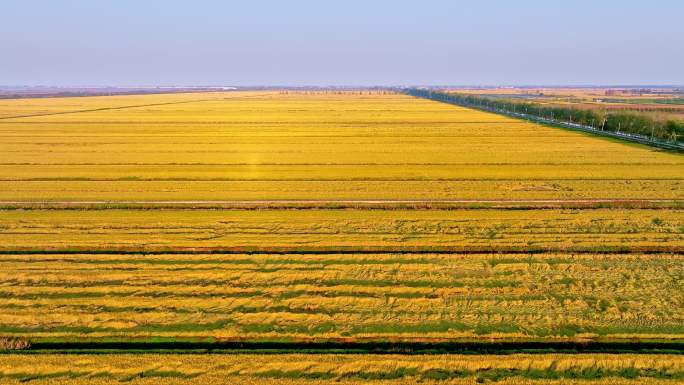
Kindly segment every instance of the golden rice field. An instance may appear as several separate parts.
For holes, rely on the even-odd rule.
[[[329,382],[395,384],[433,383],[570,384],[671,384],[684,381],[684,155],[387,92],[317,92],[253,91],[175,94],[0,100],[0,351],[0,383],[90,384],[124,382],[147,384],[324,384]],[[484,350],[465,355],[409,350],[412,344],[485,344],[496,351],[498,344],[574,344],[582,353],[563,354],[527,348],[495,356]],[[627,350],[581,351],[587,346],[628,346]],[[326,343],[337,348],[311,354],[302,348]],[[210,353],[186,346],[225,346],[234,348]],[[287,349],[244,348],[262,343],[282,343]],[[374,354],[361,354],[348,346],[366,344]],[[645,343],[668,347],[655,351]],[[170,343],[179,350],[160,351]]]
[[[475,254],[337,254],[305,255],[297,254],[125,255],[70,254],[6,255],[0,263],[0,335],[44,340],[78,341],[105,339],[204,339],[254,341],[360,340],[443,341],[470,340],[557,340],[684,339],[684,281],[684,267],[679,256],[671,254],[581,254],[559,253],[527,255]]]
[[[352,251],[356,250],[377,251],[524,251],[631,251],[682,252],[684,248],[684,209],[604,209],[452,210],[310,209],[298,210],[276,209],[230,210],[201,209],[161,210],[49,210],[6,210],[0,218],[0,250],[49,251],[171,251],[175,250],[234,251]]]
[[[377,199],[390,201],[411,199],[428,201],[441,200],[458,200],[475,201],[500,200],[504,203],[517,200],[559,200],[559,204],[566,205],[573,200],[624,200],[641,199],[684,200],[684,181],[673,179],[649,179],[635,180],[627,179],[563,180],[409,180],[295,180],[283,181],[261,180],[88,180],[4,180],[0,192],[0,202],[18,202],[141,201],[145,202],[164,201],[189,201],[316,200],[332,201]],[[53,173],[59,176],[59,169]]]
[[[5,201],[158,200],[409,199],[436,200],[595,199],[682,199],[683,156],[471,110],[397,94],[308,94],[268,92],[221,93],[38,99],[0,100],[0,179],[7,183],[0,196]]]
[[[326,384],[339,382],[345,384],[454,384],[495,383],[503,385],[544,384],[564,385],[573,384],[672,384],[681,382],[684,377],[684,358],[680,355],[621,355],[599,354],[585,356],[552,354],[543,356],[535,355],[486,356],[460,355],[414,356],[396,355],[312,355],[296,354],[274,355],[70,355],[51,354],[42,356],[28,355],[6,356],[0,364],[0,381],[7,383],[29,382],[39,384],[106,384],[117,382],[140,384],[185,384],[189,382],[207,384]],[[71,361],[70,369],[64,370],[64,360]]]

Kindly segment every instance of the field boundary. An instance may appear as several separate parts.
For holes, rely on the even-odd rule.
[[[588,341],[584,342],[564,341],[516,341],[494,342],[461,341],[439,342],[387,341],[355,342],[321,341],[308,342],[284,341],[162,341],[160,342],[32,342],[30,349],[11,351],[5,353],[24,354],[69,353],[158,353],[162,352],[173,353],[241,353],[245,354],[256,353],[282,354],[289,353],[306,353],[329,354],[333,353],[364,354],[504,354],[535,353],[539,354],[558,353],[587,354],[604,353],[620,354],[639,353],[684,354],[684,342],[660,341],[649,341],[645,342],[635,341]]]
[[[684,246],[612,246],[564,247],[496,246],[372,246],[330,246],[312,247],[290,246],[268,246],[264,247],[254,246],[200,247],[185,246],[157,247],[116,247],[106,248],[74,247],[62,248],[58,247],[37,249],[32,247],[0,247],[0,255],[61,254],[100,254],[104,255],[117,254],[147,254],[151,255],[170,254],[289,254],[297,255],[335,254],[461,254],[465,255],[474,254],[517,254],[522,255],[552,253],[597,254],[680,254],[684,257]]]
[[[127,109],[132,108],[149,107],[169,105],[211,101],[216,100],[220,100],[220,98],[214,98],[212,99],[207,99],[187,101],[168,102],[162,103],[157,103],[138,105],[130,105],[115,107],[106,107],[90,109],[67,111],[43,113],[30,114],[24,115],[8,116],[0,117],[0,120],[17,119],[24,118],[48,116],[81,113],[105,111]]]
[[[138,210],[171,209],[213,209],[236,210],[285,209],[305,210],[314,209],[405,210],[419,210],[505,209],[517,210],[534,209],[558,209],[567,208],[590,209],[612,208],[635,209],[657,209],[684,208],[684,200],[674,199],[530,199],[526,200],[512,199],[454,200],[414,200],[371,199],[367,200],[167,200],[73,201],[0,201],[0,210],[17,210],[21,209],[46,210],[102,210],[117,209]]]
[[[528,114],[507,111],[493,108],[482,105],[477,105],[465,103],[460,103],[454,100],[443,98],[441,92],[435,91],[415,89],[408,89],[404,91],[408,95],[444,103],[501,115],[529,121],[554,127],[558,127],[616,139],[636,143],[667,150],[684,153],[684,144],[676,143],[670,143],[651,139],[645,136],[620,132],[611,132],[599,130],[592,127],[578,124],[540,117]]]

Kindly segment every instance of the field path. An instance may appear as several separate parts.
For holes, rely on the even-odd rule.
[[[561,199],[523,200],[519,199],[501,200],[384,200],[378,200],[371,199],[367,200],[157,200],[120,200],[86,201],[0,201],[0,205],[7,204],[40,203],[69,204],[106,204],[111,203],[134,204],[339,204],[418,204],[427,203],[438,204],[442,203],[446,204],[453,203],[674,203],[681,202],[680,200],[660,199],[570,199]]]
[[[154,208],[210,207],[227,209],[296,208],[303,209],[330,208],[388,209],[417,208],[515,208],[519,209],[532,208],[582,208],[615,207],[665,208],[684,207],[684,201],[673,199],[520,199],[511,199],[507,200],[495,199],[469,200],[465,199],[455,200],[421,200],[364,199],[360,200],[94,200],[72,201],[47,201],[33,200],[21,201],[17,200],[9,201],[0,201],[0,208],[78,208],[101,207],[113,208],[120,207],[133,208],[137,207]]]

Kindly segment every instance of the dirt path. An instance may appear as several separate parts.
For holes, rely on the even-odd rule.
[[[523,200],[519,199],[503,200],[401,200],[371,199],[369,200],[114,200],[92,201],[0,201],[0,205],[7,204],[42,203],[65,204],[107,204],[111,203],[128,204],[339,204],[409,204],[432,203],[437,204],[442,203],[446,204],[453,203],[564,203],[679,203],[684,201],[680,200],[666,199],[563,199],[529,199]]]

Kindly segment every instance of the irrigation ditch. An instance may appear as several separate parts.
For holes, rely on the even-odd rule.
[[[76,342],[34,342],[26,349],[5,351],[6,353],[27,354],[57,353],[62,354],[69,353],[78,354],[91,353],[95,354],[126,353],[192,353],[196,354],[215,353],[238,354],[275,354],[298,353],[323,354],[498,354],[504,355],[525,353],[530,354],[547,354],[551,353],[574,354],[594,354],[598,353],[619,354],[684,354],[684,342],[662,341],[641,342],[637,341],[514,341],[489,342],[475,341],[439,342],[385,341],[316,341],[310,342],[290,341],[114,341],[92,342],[88,341]]]

